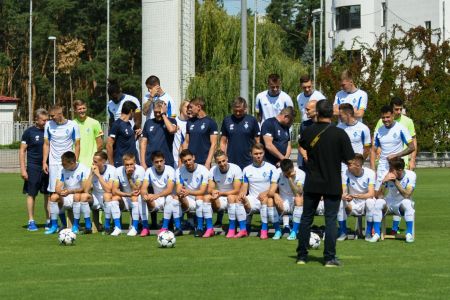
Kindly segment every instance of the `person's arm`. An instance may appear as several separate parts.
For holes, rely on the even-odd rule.
[[[371,148],[370,157],[370,168],[375,171],[376,171],[375,164],[376,156],[377,152],[377,148],[378,148],[374,142]]]
[[[411,156],[409,162],[409,167],[408,165],[409,170],[414,170],[416,166],[416,158],[418,150],[417,145],[417,140],[415,136],[414,135],[412,142],[413,140],[414,150],[411,154]]]
[[[293,192],[294,196],[301,196],[303,193],[303,191],[301,183],[295,184],[294,179],[291,177],[289,177],[288,180],[288,182],[292,192]]]
[[[333,115],[335,116],[339,116],[339,106],[338,104],[334,104],[333,107]]]
[[[136,110],[135,113],[134,117],[135,121],[135,130],[137,130],[141,129],[142,125],[142,112],[140,110]]]
[[[101,135],[100,137],[99,135],[96,139],[97,151],[101,151],[103,148],[103,136]]]
[[[79,138],[75,140],[75,152],[76,160],[78,161],[80,153],[80,140]]]
[[[369,145],[364,145],[363,148],[363,155],[365,161],[371,152],[371,146]]]
[[[217,134],[214,134],[210,135],[210,142],[211,144],[206,161],[205,162],[205,167],[208,169],[212,168],[211,167],[212,160],[215,150],[216,150],[217,140],[218,137]]]
[[[387,157],[388,159],[388,160],[399,157],[400,158],[407,155],[411,153],[415,150],[413,141],[411,140],[407,145],[408,147],[401,151],[395,154],[392,154]]]
[[[111,193],[112,191],[113,180],[110,180],[106,181],[103,177],[98,170],[99,169],[95,166],[93,166],[92,170],[89,177],[92,183],[92,178],[94,174],[96,175],[102,188],[105,191],[103,192]]]
[[[292,148],[291,145],[291,141],[289,141],[288,144],[286,152],[286,156],[285,154],[284,158],[287,159],[290,157]]]
[[[171,134],[175,134],[177,131],[177,125],[173,124],[167,115],[167,107],[165,104],[162,109],[162,115],[163,121],[166,127],[167,131]]]
[[[153,103],[153,98],[150,97],[144,104],[143,106],[143,110],[142,111],[144,115],[148,115],[150,111],[152,103]]]
[[[26,152],[28,147],[26,143],[24,142],[23,141],[20,145],[19,152],[19,159],[21,172],[21,176],[24,180],[28,180],[28,176],[26,168],[25,159]]]
[[[201,184],[198,190],[194,190],[186,189],[188,195],[197,196],[201,196],[205,195],[205,194],[207,190],[208,184],[202,183],[204,184]]]
[[[225,196],[234,195],[238,195],[240,191],[242,182],[238,179],[235,179],[233,182],[233,189],[229,191],[219,191],[219,196]]]
[[[272,198],[274,197],[276,193],[278,188],[278,184],[276,183],[271,183],[270,187],[267,194],[268,197]]]
[[[281,160],[285,158],[285,157],[273,144],[273,138],[272,136],[264,135],[263,138],[265,147],[267,150],[269,152],[278,159]]]
[[[44,138],[43,151],[43,156],[42,167],[45,174],[48,174],[48,166],[47,162],[49,154],[49,140],[46,138]]]
[[[114,161],[113,146],[115,142],[115,139],[110,136],[109,136],[107,140],[106,148],[107,152],[108,160],[109,164],[114,166]]]
[[[123,197],[130,197],[134,194],[132,193],[126,193],[121,191],[119,185],[119,181],[117,180],[113,182],[112,191],[113,195]]]
[[[148,140],[145,136],[141,138],[140,149],[140,160],[141,166],[145,169],[147,169],[146,160],[145,161],[146,156],[146,152]]]
[[[188,149],[189,143],[189,133],[186,133],[185,140],[183,144],[181,146],[181,150]]]
[[[393,181],[397,189],[402,196],[407,199],[410,198],[413,192],[414,188],[410,185],[409,185],[405,188],[403,188],[400,181],[397,178]]]
[[[56,181],[55,192],[59,195],[64,197],[68,195],[69,193],[69,191],[64,189],[64,182],[61,182],[58,178]]]
[[[354,198],[367,200],[365,199],[368,199],[373,198],[375,194],[374,190],[374,186],[373,184],[369,184],[367,192],[363,194],[354,194],[350,195]]]
[[[209,179],[208,182],[207,192],[208,194],[212,194],[215,189],[216,189],[216,185],[214,181],[211,179]]]
[[[227,153],[228,139],[227,137],[222,135],[220,139],[220,150],[224,152],[225,153]]]
[[[308,160],[307,151],[299,145],[298,149],[299,153],[305,162],[309,161]]]
[[[244,200],[248,192],[248,182],[246,182],[244,181],[241,185],[240,191],[239,194],[239,199]]]
[[[365,109],[364,108],[358,109],[355,108],[354,111],[354,117],[357,118],[363,118],[365,111]]]

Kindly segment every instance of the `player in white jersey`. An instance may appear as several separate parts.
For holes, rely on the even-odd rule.
[[[242,177],[242,171],[239,166],[228,162],[228,156],[221,150],[217,150],[214,155],[216,165],[210,171],[208,189],[208,193],[205,197],[204,201],[212,204],[213,209],[217,212],[228,209],[229,223],[227,238],[234,238],[236,235],[236,218],[240,223],[240,231],[246,230],[245,219],[246,221],[246,215],[244,207],[241,203],[237,203],[238,195],[240,190]]]
[[[342,177],[342,182],[343,192],[342,199],[338,213],[337,218],[339,225],[338,237],[337,240],[342,241],[347,238],[347,230],[346,221],[348,215],[360,216],[365,214],[366,201],[374,198],[374,194],[375,172],[369,168],[363,167],[364,159],[363,155],[357,152],[354,159],[350,163],[346,171]],[[371,227],[366,229],[366,235],[371,233]]]
[[[137,108],[136,107],[134,118],[131,122],[133,127],[138,135],[142,132],[141,127],[142,120],[141,105],[139,100],[134,96],[123,93],[121,88],[117,80],[108,79],[108,93],[111,99],[108,103],[107,108],[109,116],[109,127],[111,127],[114,121],[120,118],[123,104],[129,101],[135,103]]]
[[[81,211],[83,212],[85,221],[85,233],[91,233],[90,207],[88,202],[91,198],[90,194],[87,192],[89,188],[86,183],[90,172],[88,168],[80,163],[77,163],[75,153],[68,151],[63,154],[61,158],[63,168],[60,173],[56,182],[55,193],[52,194],[50,198],[50,206],[51,226],[44,234],[55,234],[58,230],[57,218],[59,214],[64,226],[65,226],[63,219],[65,219],[64,210],[73,207],[74,219],[72,230],[75,234],[79,232],[79,223]]]
[[[281,80],[278,74],[272,74],[268,76],[268,90],[264,91],[260,93],[256,96],[256,101],[255,108],[257,115],[257,120],[262,124],[265,120],[269,118],[276,117],[281,111],[283,109],[287,107],[294,107],[291,97],[286,93],[281,90]]]
[[[264,161],[264,146],[258,142],[251,147],[251,152],[253,163],[243,169],[243,181],[239,195],[238,201],[243,203],[248,215],[259,212],[261,217],[261,224],[260,239],[268,239],[268,221],[271,221],[274,225],[278,221],[273,218],[269,220],[268,217],[268,209],[267,205],[269,201],[273,201],[273,197],[269,199],[268,194],[271,185],[275,185],[278,179],[279,172],[277,171],[276,167],[269,163]]]
[[[163,220],[163,224],[160,233],[168,230],[170,220],[173,214],[175,226],[175,235],[182,235],[180,218],[181,216],[181,210],[179,201],[174,199],[173,195],[175,183],[175,170],[170,166],[165,164],[164,154],[159,151],[152,153],[151,157],[152,163],[152,167],[148,168],[145,173],[144,181],[141,188],[141,195],[143,199],[147,204],[149,210],[152,212],[162,211],[164,213]],[[145,236],[149,234],[148,230],[143,230],[140,236]],[[149,188],[151,188],[151,192],[149,192]]]
[[[132,225],[127,234],[129,236],[136,236],[139,222],[139,217],[141,217],[143,228],[148,229],[148,215],[146,207],[142,205],[141,192],[141,187],[145,174],[144,168],[136,164],[136,160],[134,154],[125,154],[123,157],[123,166],[116,169],[116,174],[112,190],[113,194],[113,201],[123,201],[124,207],[131,212]],[[117,235],[114,232],[110,235]]]
[[[336,126],[342,129],[346,132],[350,139],[352,147],[355,153],[362,154],[365,160],[367,158],[370,152],[371,140],[370,129],[366,125],[359,121],[354,117],[354,110],[351,104],[345,103],[339,105],[339,115],[340,123]],[[348,165],[341,163],[341,173],[345,174]]]
[[[383,211],[399,216],[404,216],[406,223],[406,242],[410,243],[414,242],[414,231],[413,233],[415,213],[414,204],[412,200],[412,196],[416,183],[416,176],[415,171],[405,170],[405,161],[397,156],[389,161],[389,171],[382,180],[381,195],[384,195],[385,190],[387,190],[387,194],[384,199],[379,198],[375,200],[367,201],[367,220],[373,223],[373,227],[375,232],[371,239],[369,235],[366,239],[370,242],[375,242],[379,240],[381,234],[380,229],[383,213]]]
[[[99,210],[102,208],[105,214],[104,230],[104,234],[111,234],[110,224],[111,220],[111,215],[113,215],[114,223],[119,231],[121,227],[120,222],[120,210],[118,201],[112,201],[112,188],[115,177],[116,170],[114,166],[107,164],[107,154],[103,151],[99,151],[94,154],[92,168],[88,180],[89,184],[92,188],[92,205],[94,222],[98,229],[99,219]]]
[[[146,118],[146,119],[150,119],[154,118],[153,105],[157,100],[164,101],[167,107],[167,116],[171,118],[176,118],[176,110],[175,103],[172,97],[161,88],[160,84],[160,80],[156,75],[151,75],[146,79],[145,84],[147,88],[149,93],[146,94],[143,100],[143,112]]]
[[[295,167],[293,163],[290,159],[285,159],[280,162],[279,178],[276,185],[271,185],[268,195],[269,197],[273,197],[275,207],[269,202],[268,208],[269,218],[271,214],[278,214],[279,211],[281,215],[293,214],[293,227],[287,239],[290,240],[296,240],[300,224],[301,217],[303,210],[303,185],[305,181],[305,173],[301,170]],[[281,238],[282,234],[281,230],[277,229],[273,238],[273,239],[277,240]],[[289,227],[288,223],[283,225]]]
[[[371,168],[375,171],[375,160],[377,153],[377,149],[381,148],[380,157],[378,163],[375,187],[376,192],[380,189],[381,184],[389,169],[389,160],[396,158],[405,156],[413,152],[415,149],[412,138],[408,130],[404,126],[399,123],[394,121],[394,117],[393,108],[390,106],[383,106],[381,109],[381,118],[384,126],[381,126],[374,134],[373,144],[371,149],[370,162]],[[403,147],[407,144],[407,148]]]
[[[73,121],[65,119],[63,112],[63,107],[56,105],[49,111],[49,117],[52,119],[45,124],[44,133],[43,160],[42,164],[44,172],[49,175],[49,185],[47,190],[52,193],[55,192],[55,185],[62,168],[61,157],[66,151],[74,151],[77,161],[80,153],[80,133],[78,125]]]
[[[353,76],[350,71],[346,70],[341,74],[341,84],[342,90],[336,93],[333,107],[334,115],[339,117],[339,105],[344,103],[348,103],[352,105],[354,109],[354,115],[357,120],[362,122],[363,117],[368,104],[368,96],[366,92],[356,87],[353,80]]]
[[[182,164],[179,160],[179,154],[181,150],[181,146],[182,146],[185,140],[186,134],[186,127],[187,121],[190,117],[189,102],[190,101],[184,100],[180,105],[179,115],[175,118],[177,123],[177,131],[174,136],[173,149],[173,155],[175,164],[175,168],[177,168]]]
[[[301,121],[303,122],[309,120],[309,118],[306,112],[306,104],[310,101],[314,101],[312,100],[318,101],[326,99],[326,98],[320,91],[314,90],[313,85],[311,78],[307,75],[300,77],[300,87],[304,91],[297,96],[297,101],[299,109],[302,115]]]
[[[197,227],[195,231],[195,237],[201,237],[208,232],[208,235],[213,235],[212,212],[212,208],[210,203],[204,204],[204,197],[206,193],[209,176],[209,171],[205,166],[195,163],[195,157],[189,149],[185,149],[180,152],[180,158],[183,164],[180,168],[176,170],[176,190],[177,196],[185,212],[195,212],[197,220]],[[205,218],[207,225],[207,232],[203,232],[203,222]]]

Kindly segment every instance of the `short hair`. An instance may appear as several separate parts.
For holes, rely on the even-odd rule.
[[[152,161],[157,158],[161,158],[165,159],[165,158],[164,154],[160,151],[156,151],[151,154],[151,159]]]
[[[279,82],[281,80],[279,75],[274,73],[275,74],[270,74],[268,77],[268,83],[269,83],[273,82],[271,83]]]
[[[39,118],[39,116],[44,115],[44,116],[48,116],[48,111],[43,108],[38,108],[40,109],[35,110],[34,114],[34,118],[35,120]]]
[[[73,163],[76,162],[76,157],[75,153],[71,151],[66,151],[68,152],[63,153],[61,157],[61,160],[69,163]]]
[[[86,105],[86,103],[82,100],[75,100],[73,104],[73,109],[75,109],[79,106]]]
[[[57,110],[63,110],[64,107],[58,104],[56,104],[52,106],[49,111],[51,112]]]
[[[349,70],[348,69],[344,70],[341,74],[341,80],[346,80],[353,81],[353,73]]]
[[[117,79],[113,79],[109,78],[108,81],[108,94],[111,96],[113,94],[121,93],[122,91],[122,90],[119,83]]]
[[[311,81],[311,79],[309,75],[303,75],[302,77],[301,75],[299,82],[300,80],[300,84],[305,83]]]
[[[296,113],[293,107],[288,106],[288,107],[283,108],[280,112],[281,115],[287,115],[292,118],[295,118]]]
[[[232,103],[232,107],[243,105],[245,109],[247,106],[247,101],[242,97],[239,96],[235,98]]]
[[[259,143],[256,143],[252,145],[251,150],[252,152],[254,149],[258,150],[262,150],[264,151],[265,149],[263,144]]]
[[[282,172],[286,172],[292,169],[293,167],[294,169],[294,165],[292,161],[293,160],[287,159],[283,159],[283,161],[282,159],[280,163],[280,167],[282,171]]]
[[[162,100],[156,100],[154,103],[154,108],[158,107],[159,108],[163,107],[163,106],[167,104]]]
[[[191,155],[189,156],[194,156],[192,152],[188,149],[185,149],[181,151],[179,155],[180,159],[183,159],[185,157]]]
[[[390,104],[393,108],[394,104],[396,106],[402,106],[404,105],[404,101],[399,97],[393,97],[390,102]]]
[[[199,105],[203,111],[204,109],[205,111],[206,103],[203,97],[197,97],[193,98],[190,102],[190,104]]]
[[[179,108],[179,112],[181,112],[183,107],[185,104],[189,104],[191,102],[188,100],[183,100],[180,104]]]
[[[317,102],[316,107],[317,116],[320,118],[320,117],[325,118],[331,118],[333,115],[333,106],[328,100],[324,99]]]
[[[156,85],[160,85],[160,80],[157,76],[153,75],[150,76],[146,79],[145,84],[146,86],[150,86],[152,87]]]
[[[216,159],[221,156],[225,155],[226,157],[226,153],[225,152],[221,150],[217,150],[214,154],[214,158]]]
[[[131,159],[135,160],[136,159],[135,154],[131,153],[126,153],[122,156],[122,160],[124,161],[127,160],[131,160]]]
[[[395,170],[404,170],[405,166],[405,163],[403,159],[399,157],[396,157],[389,160],[389,167]]]
[[[351,160],[358,161],[362,166],[365,160],[363,155],[359,153],[355,153],[355,155],[353,159]]]
[[[137,105],[134,102],[130,101],[125,101],[127,102],[123,103],[121,113],[126,114],[128,114],[137,109]]]
[[[352,115],[350,116],[354,116],[354,108],[351,104],[347,103],[343,103],[339,105],[339,110],[343,111],[343,112]]]
[[[108,158],[107,154],[105,153],[107,152],[102,151],[98,151],[94,153],[94,157],[96,156],[101,158],[106,161]]]
[[[381,114],[382,114],[389,113],[387,112],[393,113],[393,107],[389,105],[386,105],[382,106],[380,110]]]

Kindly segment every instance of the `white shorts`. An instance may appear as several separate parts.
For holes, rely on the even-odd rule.
[[[103,193],[97,193],[93,192],[92,195],[93,200],[92,205],[92,209],[97,210],[104,207]]]
[[[316,215],[320,215],[320,216],[324,215],[324,201],[322,200],[321,199],[317,207],[316,211]]]
[[[227,209],[228,205],[228,200],[226,196],[220,196],[216,201],[218,200],[219,204],[218,212],[219,211],[223,211]]]
[[[188,208],[183,210],[183,212],[187,213],[188,212],[195,212],[196,208],[196,205],[195,196],[193,196],[190,195],[185,197],[186,201],[187,199],[188,204]]]
[[[351,211],[349,215],[357,216],[364,215],[365,215],[365,204],[366,206],[365,200],[353,200],[349,202],[345,201],[343,202],[347,205],[345,206],[351,205],[352,210]]]
[[[395,200],[385,199],[387,208],[386,215],[393,214],[398,216],[402,216],[400,209],[403,199],[401,200]],[[414,201],[411,201],[412,205],[413,209],[414,207]]]
[[[49,170],[48,168],[49,174],[49,184],[47,190],[48,191],[52,193],[56,192],[55,191],[56,186],[56,182],[60,173],[61,173],[62,168],[62,164],[52,164],[54,165],[49,165]]]
[[[377,168],[375,186],[374,188],[376,192],[377,191],[380,190],[381,185],[384,178],[387,174],[389,171],[389,165],[386,163],[379,163]]]
[[[291,197],[291,199],[285,200],[283,200],[283,210],[282,214],[291,214],[293,212],[295,204],[294,199],[294,197]]]
[[[155,207],[153,209],[149,210],[149,212],[153,212],[164,211],[164,207],[166,200],[166,198],[164,197],[160,197],[155,200],[154,199],[154,203]]]
[[[63,207],[66,209],[71,209],[73,205],[73,199],[74,195],[72,194],[67,195],[69,196],[63,197]]]
[[[246,199],[249,201],[250,207],[251,208],[249,213],[248,213],[249,215],[255,213],[260,212],[261,206],[261,202],[255,197],[251,196],[247,196]]]

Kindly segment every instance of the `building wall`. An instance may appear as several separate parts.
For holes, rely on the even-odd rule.
[[[17,107],[17,103],[0,103],[0,145],[7,145],[12,143],[14,139],[13,138],[13,126],[14,122],[13,121],[14,113]]]

